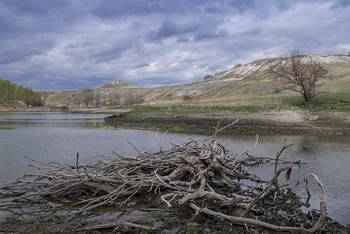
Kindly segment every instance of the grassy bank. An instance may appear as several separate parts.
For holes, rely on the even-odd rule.
[[[227,102],[198,102],[192,101],[179,104],[166,104],[133,106],[128,112],[106,119],[107,124],[115,127],[140,128],[153,130],[158,129],[176,132],[212,132],[217,123],[221,121],[221,126],[232,123],[238,118],[239,122],[233,127],[226,130],[228,132],[271,133],[292,133],[303,134],[307,133],[322,134],[348,134],[350,131],[350,118],[347,117],[350,110],[350,96],[346,93],[338,93],[334,94],[326,93],[320,93],[316,98],[308,102],[304,102],[300,96],[285,96],[265,99],[261,98],[260,102],[265,104],[257,105],[255,101],[249,103],[246,99],[245,105],[234,105]]]
[[[151,114],[176,114],[199,113],[236,112],[256,113],[260,111],[270,111],[283,109],[287,110],[294,109],[311,112],[345,112],[350,111],[350,93],[345,92],[335,93],[324,92],[318,94],[317,97],[307,102],[306,103],[300,95],[289,95],[270,97],[271,96],[252,99],[248,98],[243,101],[242,99],[238,100],[214,100],[210,102],[206,101],[191,101],[175,104],[170,103],[166,104],[140,105],[131,107],[120,107],[116,109],[126,109],[131,110],[130,115],[137,115],[142,114],[146,115]]]
[[[284,97],[282,99],[282,103],[285,103],[287,105],[299,108],[300,109],[312,112],[345,112],[350,111],[350,93],[346,92],[336,93],[330,93],[322,92],[324,93],[319,93],[316,97],[308,102],[303,101],[303,100],[300,96]]]

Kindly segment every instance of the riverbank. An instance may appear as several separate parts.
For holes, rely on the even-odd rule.
[[[243,132],[247,133],[280,134],[339,134],[350,135],[350,115],[346,112],[311,112],[295,108],[263,110],[255,109],[221,109],[217,110],[185,109],[173,109],[170,107],[161,109],[158,107],[139,107],[121,114],[120,113],[104,119],[107,125],[115,127],[146,129],[158,129],[170,131],[208,133],[213,131],[215,126],[220,122],[220,126],[224,126],[238,120],[236,124],[224,130],[228,133],[234,132],[235,133]]]
[[[22,168],[23,154],[41,161],[57,161],[71,165],[76,165],[76,152],[80,153],[79,162],[84,163],[86,159],[98,155],[114,156],[113,151],[127,156],[138,155],[133,147],[125,143],[124,139],[128,139],[141,151],[157,151],[159,147],[154,136],[155,132],[104,128],[97,128],[93,126],[101,125],[101,116],[89,117],[100,122],[91,122],[87,116],[80,116],[79,121],[71,121],[73,116],[79,116],[66,113],[60,114],[54,113],[38,114],[34,122],[44,124],[34,124],[30,127],[24,122],[31,122],[24,112],[22,117],[13,120],[14,128],[2,131],[1,142],[0,153],[4,156],[0,165],[1,176],[11,179],[28,170]],[[195,212],[190,210],[182,210],[173,213],[163,207],[159,199],[151,204],[149,198],[142,200],[130,200],[130,204],[123,206],[121,211],[118,207],[115,211],[109,207],[94,211],[93,215],[68,221],[65,220],[62,213],[54,214],[44,213],[51,210],[49,205],[43,214],[36,210],[38,204],[28,205],[29,210],[25,209],[25,214],[17,213],[12,213],[15,219],[5,219],[0,214],[0,232],[11,233],[17,233],[30,232],[34,233],[71,232],[81,230],[92,226],[127,221],[142,225],[155,227],[161,225],[157,233],[172,230],[176,233],[203,233],[207,232],[220,233],[240,233],[249,232],[243,227],[238,227],[229,222],[200,215],[194,216]],[[293,160],[305,162],[302,166],[303,170],[297,170],[293,171],[293,178],[304,178],[298,174],[294,174],[306,170],[319,175],[329,192],[329,205],[328,212],[331,217],[340,222],[343,226],[347,226],[349,214],[347,194],[348,190],[347,183],[349,179],[346,172],[349,167],[348,160],[348,152],[349,138],[345,136],[316,136],[300,136],[296,138],[288,137],[288,142],[295,144],[295,149],[291,152]],[[274,156],[277,149],[279,150],[283,143],[283,138],[276,136],[267,141],[263,138],[272,136],[260,136],[259,141],[259,153],[250,152],[251,155]],[[232,134],[238,137],[223,139],[226,144],[230,140],[230,152],[240,152],[253,144],[255,138],[250,136],[244,140],[240,140],[245,134]],[[189,134],[168,134],[163,136],[164,148],[169,139],[176,143],[182,144],[185,137],[187,141]],[[347,233],[350,231],[338,225],[333,227],[326,226],[325,233]],[[143,231],[135,229],[124,224],[118,231],[122,233],[139,233]],[[222,111],[234,113],[257,113],[260,111],[252,109],[240,110],[227,109]],[[316,210],[319,206],[318,199],[320,194],[316,193],[311,199],[317,199]],[[174,107],[167,110],[167,114],[180,111]],[[200,113],[202,110],[192,108],[191,112]],[[191,111],[182,107],[182,114]],[[100,231],[112,232],[113,228],[100,230]],[[220,111],[207,110],[207,113],[211,112],[215,113]],[[63,199],[59,201],[67,204],[67,200]],[[310,193],[315,194],[310,185]],[[62,211],[70,211],[69,206]],[[266,174],[256,173],[260,177]],[[2,214],[6,214],[7,210],[2,210]],[[304,184],[299,185],[304,191]],[[12,119],[4,116],[4,120]],[[325,137],[332,141],[324,141]],[[273,223],[278,224],[273,220],[269,220]],[[149,196],[154,197],[154,192]],[[139,197],[145,198],[145,194]],[[125,198],[119,201],[125,202]],[[52,132],[53,127],[57,130]],[[296,184],[296,181],[290,183]]]
[[[88,114],[111,114],[109,115],[119,114],[131,111],[133,109],[127,108],[118,108],[96,107],[77,107],[55,106],[37,106],[17,105],[0,105],[0,112],[67,112],[71,113]]]
[[[0,105],[0,112],[67,112],[69,108],[65,107],[56,107],[40,106],[36,106],[18,105]]]
[[[6,106],[0,105],[0,112],[64,112],[84,114],[107,114],[112,116],[105,118],[106,125],[121,128],[129,128],[159,130],[164,130],[174,132],[213,133],[213,127],[220,123],[220,126],[225,126],[237,120],[239,121],[231,127],[224,130],[228,133],[238,133],[242,132],[246,133],[271,134],[337,134],[350,135],[350,117],[349,112],[321,111],[309,111],[304,109],[293,107],[258,107],[254,106],[228,107],[217,106],[211,107],[205,106],[201,107],[181,105],[157,106],[108,107],[55,107],[41,106],[37,107],[33,106]]]

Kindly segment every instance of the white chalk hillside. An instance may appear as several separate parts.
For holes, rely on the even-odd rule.
[[[93,89],[96,94],[100,95],[102,99],[111,99],[117,94],[124,98],[129,93],[136,94],[145,98],[146,101],[150,103],[154,102],[158,103],[165,102],[169,102],[173,100],[181,100],[184,96],[189,95],[194,98],[211,100],[217,98],[228,97],[232,95],[240,95],[243,97],[248,93],[256,92],[257,90],[261,93],[271,94],[273,91],[271,88],[272,84],[261,76],[258,75],[270,67],[268,63],[275,63],[281,60],[281,58],[270,58],[254,61],[244,65],[237,65],[232,69],[220,72],[214,75],[189,84],[164,86],[149,88],[139,88],[127,82],[115,80],[109,82]],[[305,55],[305,58],[310,57],[315,61],[327,64],[335,64],[329,66],[330,71],[336,71],[337,76],[344,75],[348,76],[350,69],[350,56],[340,55]],[[66,90],[64,91],[48,92],[44,93],[46,100],[46,104],[59,105],[67,105],[67,103],[74,103],[74,99],[81,90]],[[340,64],[341,69],[338,69]]]
[[[232,69],[215,74],[212,78],[217,79],[242,79],[242,78],[251,74],[255,72],[261,72],[267,70],[271,64],[272,63],[276,63],[279,59],[274,58],[272,59],[266,59],[254,61],[250,63],[242,65],[237,65],[233,68]],[[307,58],[311,58],[313,61],[326,64],[338,63],[350,63],[350,56],[344,55],[318,55],[308,54],[310,55],[305,55],[305,60],[307,60]]]

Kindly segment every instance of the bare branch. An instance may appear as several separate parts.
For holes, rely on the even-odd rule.
[[[303,97],[304,101],[308,101],[316,95],[316,87],[319,83],[320,80],[326,78],[328,71],[322,64],[317,62],[313,60],[311,56],[301,55],[299,51],[295,50],[290,52],[289,56],[278,61],[270,62],[269,67],[269,72],[274,78],[279,86],[284,89],[289,90],[300,93]]]

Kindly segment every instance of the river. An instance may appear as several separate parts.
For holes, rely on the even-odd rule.
[[[24,163],[29,161],[24,156],[45,162],[56,161],[74,164],[76,157],[76,153],[79,152],[81,162],[90,162],[96,156],[102,155],[113,156],[113,151],[129,156],[136,156],[137,152],[125,141],[130,141],[141,151],[158,150],[158,145],[155,139],[155,131],[124,129],[117,129],[103,126],[103,119],[106,115],[96,114],[44,113],[15,113],[0,113],[0,185],[32,169]],[[305,210],[314,208],[319,210],[319,203],[321,196],[321,192],[316,183],[309,176],[310,172],[316,173],[326,186],[328,193],[328,215],[343,225],[350,225],[350,175],[349,171],[350,165],[350,137],[339,135],[288,135],[286,143],[293,143],[293,147],[287,150],[282,156],[289,160],[300,160],[304,164],[300,167],[296,166],[290,184],[297,184],[297,177],[301,182],[304,177],[309,177],[309,189],[312,194],[311,207]],[[257,147],[250,151],[250,155],[274,157],[276,153],[283,145],[285,136],[279,135],[260,135]],[[251,147],[257,139],[255,135],[234,134],[230,135],[220,136],[220,140],[231,152],[237,152]],[[191,137],[203,138],[203,135],[175,133],[168,133],[163,137],[164,147],[169,147],[168,141],[171,137],[175,143],[184,143]],[[267,180],[273,176],[273,164],[266,164],[254,168],[255,172],[263,179]],[[304,183],[302,183],[293,190],[305,198],[306,194]],[[0,222],[4,220],[9,214],[0,211]]]

